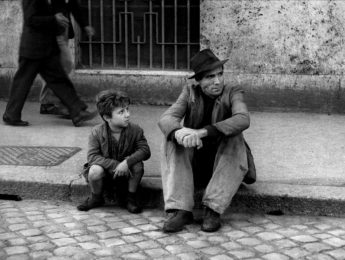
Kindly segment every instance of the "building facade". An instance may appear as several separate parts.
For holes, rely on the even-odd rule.
[[[114,88],[127,91],[136,102],[160,105],[170,104],[178,95],[183,85],[194,83],[187,78],[191,73],[189,69],[190,57],[200,49],[210,48],[221,58],[230,58],[225,67],[225,79],[229,84],[244,86],[248,105],[256,110],[270,109],[340,113],[345,113],[344,94],[345,45],[345,1],[341,0],[80,0],[88,15],[88,20],[96,28],[96,35],[90,40],[79,32],[71,43],[75,58],[75,69],[71,76],[79,92],[85,99],[92,100],[96,93],[107,88]],[[6,99],[11,80],[17,64],[19,39],[22,23],[21,2],[17,0],[1,0],[0,5],[0,80],[1,87],[0,97]],[[37,100],[41,83],[38,79],[30,95],[31,99]]]

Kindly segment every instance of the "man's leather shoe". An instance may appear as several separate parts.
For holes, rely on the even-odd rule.
[[[5,124],[13,126],[28,126],[29,124],[29,122],[20,120],[12,120],[8,118],[5,116],[3,116],[3,120]]]
[[[40,107],[40,114],[50,114],[54,115],[63,116],[65,118],[70,117],[70,116],[67,109],[63,107],[60,107],[54,104],[41,104]]]
[[[185,225],[190,224],[193,222],[193,216],[192,212],[187,211],[183,210],[174,210],[171,216],[165,222],[163,228],[163,232],[167,233],[171,233],[181,231],[184,227]]]
[[[207,232],[214,232],[218,230],[221,226],[220,219],[220,214],[214,211],[208,207],[205,207],[204,212],[203,222],[201,226],[201,230]]]
[[[72,118],[72,121],[75,127],[79,126],[84,122],[93,119],[98,113],[97,111],[91,112],[86,111],[82,110],[81,110],[78,115]]]

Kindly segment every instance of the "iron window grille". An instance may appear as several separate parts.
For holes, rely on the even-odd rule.
[[[88,23],[96,29],[96,35],[90,38],[81,32],[77,40],[78,48],[77,60],[78,68],[87,69],[113,69],[169,70],[190,70],[190,57],[200,50],[200,0],[81,0],[82,7],[87,10],[88,18]]]

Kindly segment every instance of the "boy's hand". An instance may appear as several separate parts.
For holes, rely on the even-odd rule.
[[[130,171],[126,160],[123,161],[117,165],[116,170],[115,168],[113,177],[114,179],[119,176],[125,176],[129,177],[128,176],[132,177],[132,175]]]

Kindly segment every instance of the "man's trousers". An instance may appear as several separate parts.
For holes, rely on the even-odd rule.
[[[63,69],[60,60],[59,54],[58,54],[42,59],[30,59],[23,57],[19,57],[19,66],[13,80],[12,87],[11,87],[9,100],[7,104],[6,110],[4,115],[11,120],[21,120],[21,113],[25,102],[34,80],[39,73],[42,77],[47,85],[62,102],[67,107],[72,118],[80,113],[79,112],[87,107],[85,103],[81,101],[76,92],[72,83]]]
[[[247,158],[243,137],[242,134],[232,137],[223,137],[219,143],[217,148],[213,166],[213,173],[208,183],[202,200],[202,204],[221,214],[223,213],[230,204],[233,197],[237,191],[248,169]],[[198,163],[204,163],[193,160],[196,148],[185,148],[170,141],[163,143],[162,172],[162,181],[165,206],[166,211],[173,209],[192,211],[194,206],[194,195],[193,164]],[[194,176],[203,173],[194,172]],[[203,167],[196,167],[199,169]]]
[[[65,30],[67,31],[63,34],[56,37],[58,46],[59,46],[60,52],[60,61],[63,68],[68,76],[71,72],[73,68],[73,59],[70,47],[69,48],[68,30]],[[54,95],[53,91],[46,86],[46,84],[43,84],[41,91],[39,100],[41,104],[53,104],[61,106],[61,103],[59,99]]]

